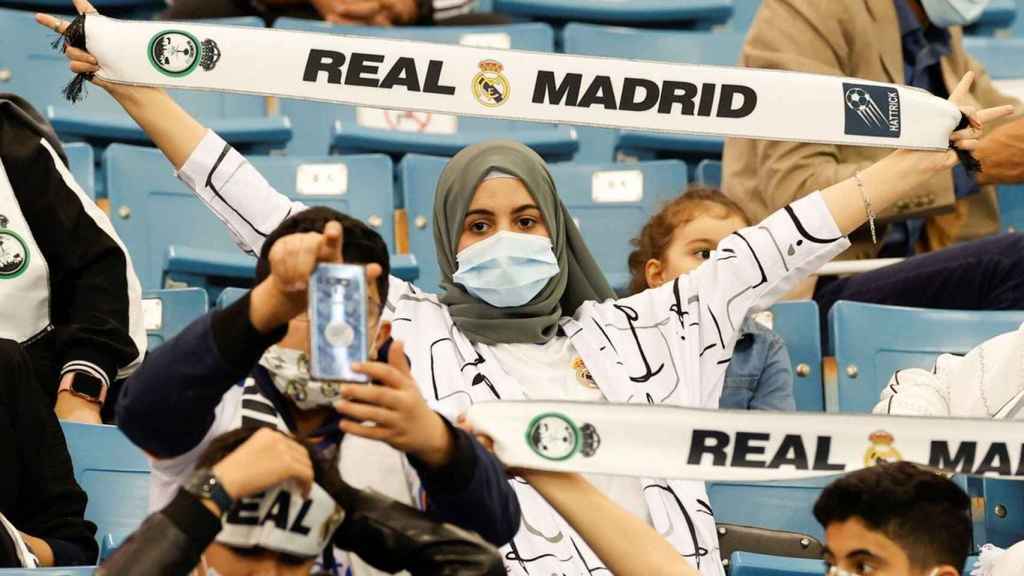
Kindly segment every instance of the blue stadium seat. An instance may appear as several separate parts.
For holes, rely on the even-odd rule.
[[[819,310],[817,304],[812,300],[801,301],[781,302],[772,307],[772,329],[784,339],[790,357],[794,378],[794,393],[797,411],[805,411],[820,412],[824,410],[821,340],[819,334]]]
[[[707,29],[716,24],[723,24],[733,15],[732,0],[643,0],[628,2],[595,2],[584,0],[494,0],[495,11],[506,14],[555,21],[580,21],[632,25],[655,24],[661,25],[672,23],[679,27],[687,26],[694,28]]]
[[[716,188],[720,188],[722,179],[722,162],[715,160],[706,159],[699,162],[695,172],[695,183],[704,186]]]
[[[662,200],[674,197],[683,190],[686,182],[686,166],[673,160],[626,165],[618,164],[602,165],[555,164],[550,167],[561,197],[580,227],[583,235],[613,287],[620,290],[628,285],[627,257],[630,249],[628,240],[637,233]],[[429,292],[437,292],[439,279],[432,229],[433,196],[436,184],[447,159],[408,154],[399,165],[399,175],[410,223],[409,242],[420,266],[419,286]],[[629,201],[609,203],[595,202],[594,193],[600,194],[605,186],[597,183],[605,179],[611,189],[640,195]]]
[[[822,489],[835,478],[831,476],[804,480],[790,480],[766,482],[707,482],[707,489],[716,522],[729,523],[802,533],[813,536],[824,543],[824,532],[812,515],[813,505]]]
[[[131,443],[118,428],[113,426],[85,424],[63,421],[61,423],[73,464],[76,479],[88,496],[85,518],[97,524],[96,538],[100,546],[100,560],[104,559],[132,532],[140,525],[148,510],[150,462],[143,452]]]
[[[150,139],[104,90],[87,84],[87,96],[83,101],[73,105],[64,100],[61,90],[72,78],[64,56],[48,46],[55,34],[48,33],[36,24],[31,12],[0,10],[0,73],[10,77],[2,84],[3,90],[19,94],[47,116],[62,139],[68,141],[85,141],[98,146],[119,142],[149,145]],[[173,91],[176,101],[235,146],[254,152],[284,146],[291,137],[292,132],[286,118],[267,116],[264,97],[197,91]],[[262,26],[262,20],[256,17],[218,20],[219,24]]]
[[[230,305],[246,294],[250,290],[234,287],[227,287],[220,294],[217,301],[217,308],[222,309]]]
[[[500,135],[522,141],[550,160],[571,159],[579,146],[572,128],[538,123],[498,119],[490,119],[415,112],[386,111],[360,107],[281,99],[281,112],[291,118],[297,136],[289,146],[289,154],[325,154],[331,148],[340,153],[367,152],[385,152],[397,155],[411,153],[450,156],[465,146]],[[335,27],[323,22],[283,18],[275,21],[275,28],[338,33],[347,35],[385,37],[437,43],[473,45],[545,52],[554,52],[554,33],[549,25],[541,23],[527,23],[502,26],[370,28]],[[501,51],[494,54],[500,59]]]
[[[95,199],[95,156],[93,148],[87,144],[83,143],[70,143],[63,146],[68,162],[69,169],[76,181],[89,198]]]
[[[991,0],[990,4],[986,7],[978,21],[967,27],[965,31],[967,35],[981,35],[990,36],[1001,30],[1009,28],[1015,21],[1020,19],[1014,0]]]
[[[1008,232],[1024,233],[1024,185],[1016,185],[1014,186],[1002,185],[998,187],[998,195],[1000,215],[1000,221],[1003,231]]]
[[[733,0],[734,7],[732,17],[728,24],[729,29],[741,32],[746,32],[752,24],[761,5],[762,0]]]
[[[724,66],[733,66],[738,62],[744,39],[743,33],[733,31],[703,32],[688,32],[632,29],[571,23],[563,30],[563,48],[566,53],[598,56]],[[617,146],[619,155],[643,160],[664,157],[680,158],[686,160],[692,172],[700,160],[708,158],[720,160],[724,139],[716,136],[674,134],[655,132],[620,131]]]
[[[826,407],[829,411],[854,412],[869,412],[879,400],[881,391],[897,369],[916,367],[931,368],[940,353],[964,354],[988,338],[1016,329],[1024,320],[1024,311],[980,311],[934,310],[839,301],[829,312],[829,326],[831,353],[835,358],[838,373],[836,385],[825,383]]]
[[[729,563],[729,576],[819,576],[824,572],[822,560],[790,558],[739,551],[732,554]]]
[[[150,350],[162,344],[167,340],[173,337],[194,320],[208,311],[208,296],[206,291],[198,288],[185,288],[181,289],[146,290],[143,295],[143,316]]]
[[[116,144],[109,147],[105,154],[107,188],[110,195],[113,224],[132,256],[144,288],[158,288],[169,282],[210,287],[212,299],[218,286],[248,284],[254,272],[255,258],[241,253],[225,227],[185,185],[176,179],[170,166],[160,152],[154,149]],[[364,220],[377,229],[388,243],[393,246],[393,169],[390,159],[382,155],[310,158],[254,156],[249,161],[282,193],[312,205],[326,205]],[[324,172],[348,183],[339,184],[335,194],[315,188],[299,187],[300,169],[304,181]],[[395,275],[412,280],[416,274],[415,261],[407,257],[391,257]]]
[[[1024,79],[1024,59],[1017,57],[1006,57],[1010,55],[1018,55],[1024,53],[1024,37],[1006,38],[975,37],[969,36],[964,38],[964,47],[969,54],[983,64],[991,77],[996,80],[1017,79]]]

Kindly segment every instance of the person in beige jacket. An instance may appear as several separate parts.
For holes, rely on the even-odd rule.
[[[1016,105],[1018,114],[989,128],[975,154],[984,171],[970,176],[962,167],[931,177],[914,196],[879,216],[878,243],[874,245],[866,225],[850,237],[853,244],[841,258],[903,257],[931,253],[875,272],[847,278],[820,278],[816,287],[812,281],[793,294],[797,297],[815,296],[824,320],[832,303],[839,299],[939,308],[1024,308],[1024,242],[1019,235],[998,235],[999,217],[994,184],[1024,182],[1024,104],[998,91],[981,65],[964,51],[961,26],[938,27],[948,15],[927,10],[938,2],[913,0],[764,0],[746,39],[741,58],[742,66],[838,75],[916,86],[944,98],[964,73],[972,69],[978,77],[970,93],[978,106]],[[806,194],[850,177],[888,153],[886,149],[731,138],[725,142],[722,184],[725,194],[745,208],[754,221]]]

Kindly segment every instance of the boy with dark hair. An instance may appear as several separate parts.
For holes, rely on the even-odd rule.
[[[882,463],[850,473],[835,481],[824,489],[814,506],[813,514],[826,531],[825,561],[830,568],[828,574],[839,576],[960,576],[970,550],[972,537],[969,496],[954,483],[945,477],[908,462]]]
[[[390,340],[390,324],[379,322],[387,293],[388,250],[382,238],[366,224],[326,207],[304,209],[286,219],[264,239],[257,268],[258,286],[234,304],[201,317],[151,354],[125,387],[118,408],[118,423],[130,439],[156,458],[151,479],[150,510],[162,509],[182,486],[197,482],[217,482],[217,478],[197,466],[198,458],[212,438],[238,427],[267,426],[327,445],[341,442],[339,474],[357,488],[368,487],[407,504],[422,503],[432,518],[478,532],[491,543],[503,546],[519,529],[520,508],[499,461],[470,436],[427,407],[410,372],[402,344]],[[356,403],[345,400],[346,384],[316,381],[308,372],[309,323],[306,314],[306,287],[311,273],[321,261],[365,264],[367,276],[367,339],[373,361],[353,367],[373,379],[377,401]],[[373,412],[378,426],[371,428],[361,424],[360,410]],[[345,573],[345,557],[324,561],[329,568]],[[225,530],[231,530],[231,515],[225,518]]]

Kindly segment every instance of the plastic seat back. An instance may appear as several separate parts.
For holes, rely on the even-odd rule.
[[[176,335],[194,320],[208,311],[208,296],[205,290],[197,288],[185,288],[181,289],[146,290],[143,295],[143,315],[150,351]]]
[[[97,540],[100,545],[101,561],[142,523],[147,514],[148,508],[150,463],[145,454],[130,442],[119,429],[113,426],[85,424],[61,421],[62,427],[74,468],[76,480],[88,495],[85,517],[97,525]]]
[[[836,386],[826,385],[826,408],[830,411],[855,412],[870,412],[880,399],[880,393],[896,370],[915,367],[930,368],[941,353],[964,354],[977,345],[994,336],[1017,329],[1024,320],[1024,311],[983,311],[935,310],[840,301],[835,304],[829,313],[829,325],[831,352],[835,359],[837,370]]]

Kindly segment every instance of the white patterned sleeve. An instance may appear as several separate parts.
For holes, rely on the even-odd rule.
[[[177,173],[178,178],[183,181],[226,226],[238,246],[247,253],[258,255],[265,239],[280,223],[291,215],[307,208],[300,202],[294,202],[279,192],[239,153],[210,129],[203,139]]]

